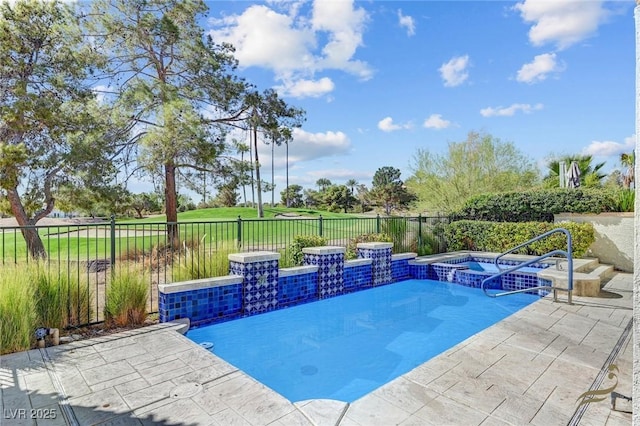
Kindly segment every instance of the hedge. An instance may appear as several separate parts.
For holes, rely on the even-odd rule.
[[[616,198],[616,194],[611,191],[591,188],[563,189],[556,189],[490,194],[483,194],[469,198],[461,209],[451,215],[451,220],[478,220],[502,222],[519,222],[536,221],[553,222],[555,213],[597,213],[617,211],[619,202]]]
[[[302,266],[304,259],[304,254],[302,249],[308,247],[312,247],[327,246],[327,239],[319,236],[311,235],[298,235],[294,237],[294,238],[289,251],[289,264],[293,266]]]
[[[572,248],[574,257],[582,257],[595,240],[595,232],[592,223],[559,222],[561,223],[535,222],[497,222],[462,220],[450,223],[445,229],[445,237],[449,251],[466,250],[496,252],[504,252],[550,230],[558,228],[566,228],[572,236]],[[556,249],[567,250],[566,236],[562,233],[557,233],[535,242],[514,253],[540,256]]]

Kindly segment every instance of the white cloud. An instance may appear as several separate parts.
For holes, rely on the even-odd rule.
[[[442,65],[439,69],[442,78],[446,87],[454,87],[459,85],[466,81],[469,75],[467,69],[469,65],[469,55],[454,57]]]
[[[529,34],[529,39],[536,47],[549,43],[555,44],[558,49],[564,49],[587,38],[596,32],[599,25],[606,20],[610,12],[603,8],[603,2],[599,0],[555,0],[551,1],[541,0],[526,0],[513,6],[518,11],[525,22],[532,24]]]
[[[283,85],[277,86],[275,88],[282,96],[289,96],[297,98],[314,97],[319,97],[328,93],[332,92],[335,86],[332,80],[326,76],[318,80],[312,80],[302,79],[295,81],[285,81]]]
[[[381,130],[385,132],[390,132],[403,129],[407,129],[411,128],[411,123],[399,124],[394,124],[392,117],[386,117],[379,121],[377,126]]]
[[[309,67],[315,62],[309,50],[316,44],[314,33],[309,28],[296,28],[293,16],[279,13],[264,5],[254,5],[249,7],[240,15],[232,15],[219,20],[214,20],[213,24],[218,28],[208,32],[216,43],[229,42],[236,48],[235,55],[242,67],[260,66],[271,69],[278,73],[286,72],[293,69]]]
[[[424,121],[423,125],[425,128],[440,129],[444,129],[450,127],[452,123],[450,121],[443,119],[441,114],[433,114]]]
[[[331,131],[315,133],[310,133],[296,127],[293,131],[293,142],[289,144],[289,161],[304,161],[313,160],[324,157],[329,157],[343,155],[349,153],[351,149],[351,143],[349,137],[344,133],[340,131],[335,132]]]
[[[623,153],[628,153],[635,149],[635,136],[631,136],[624,139],[626,140],[622,143],[611,141],[593,141],[583,150],[583,154],[588,155],[608,157],[609,156],[618,156]]]
[[[358,47],[362,45],[362,37],[368,16],[364,8],[354,8],[354,0],[335,1],[315,0],[313,4],[313,12],[311,22],[313,30],[326,32],[329,40],[322,50],[324,57],[318,59],[318,66],[322,69],[328,68],[335,69],[341,69],[353,73],[363,79],[371,79],[372,73],[368,65],[364,62],[352,59]]]
[[[547,53],[545,54],[537,55],[531,63],[523,65],[517,74],[517,81],[532,84],[545,80],[550,73],[557,72],[562,72],[565,68],[563,64],[559,64],[556,60],[556,53]]]
[[[403,15],[401,9],[398,10],[398,15],[399,25],[402,27],[406,28],[408,37],[409,36],[411,36],[415,35],[415,22],[413,18],[414,17]]]
[[[349,154],[352,149],[350,140],[345,133],[338,131],[337,132],[331,131],[314,133],[308,132],[299,128],[293,128],[293,139],[288,146],[288,161],[290,170],[298,167],[301,162],[314,161],[322,158],[343,156]],[[263,143],[261,138],[259,137],[258,149],[260,162],[263,170],[270,170],[272,153],[272,145]],[[287,150],[284,144],[282,145],[273,147],[273,161],[275,169],[285,169],[287,160]]]
[[[485,117],[502,116],[512,116],[519,111],[526,113],[530,113],[534,111],[543,109],[543,104],[539,103],[535,105],[525,104],[513,104],[508,107],[488,107],[480,110],[481,115]]]
[[[282,82],[285,89],[292,89],[292,96],[319,96],[335,88],[327,83],[331,80],[315,76],[325,70],[341,70],[352,74],[363,80],[370,79],[374,72],[367,63],[354,58],[358,48],[363,45],[363,35],[368,16],[364,8],[356,8],[353,1],[331,1],[315,0],[308,15],[300,15],[302,2],[270,2],[266,5],[251,5],[241,14],[210,20],[214,28],[208,32],[216,43],[229,42],[236,48],[235,55],[241,67],[258,66],[274,71],[276,81]]]

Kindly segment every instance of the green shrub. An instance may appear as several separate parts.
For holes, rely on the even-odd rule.
[[[634,212],[635,194],[635,189],[620,189],[616,194],[617,207],[619,212]]]
[[[322,237],[314,235],[299,235],[294,237],[289,249],[287,265],[292,266],[300,266],[303,264],[304,256],[302,249],[308,247],[312,247],[327,246],[327,240]]]
[[[588,223],[563,222],[559,223],[537,222],[492,222],[463,220],[450,223],[445,230],[445,236],[449,251],[465,250],[499,252],[504,252],[537,236],[556,228],[566,228],[572,236],[572,249],[574,257],[580,257],[584,255],[590,246],[595,240],[595,232],[592,224]],[[522,248],[518,253],[539,256],[556,249],[567,250],[566,236],[562,233],[557,233]]]
[[[126,268],[115,272],[110,281],[106,293],[106,302],[104,312],[105,316],[105,320],[108,325],[113,325],[121,327],[131,325],[138,325],[143,324],[146,318],[146,306],[148,294],[148,289],[147,280],[143,272],[139,270]]]
[[[419,240],[415,241],[415,248],[410,251],[417,253],[418,256],[422,256],[440,253],[444,251],[444,245],[431,231],[423,229],[420,236]]]
[[[353,259],[357,258],[357,243],[378,242],[393,242],[393,238],[387,234],[381,233],[370,233],[368,234],[363,234],[349,240],[346,251],[345,258],[348,259]]]
[[[553,222],[555,213],[598,213],[618,210],[618,204],[615,198],[614,192],[608,190],[589,188],[565,189],[558,189],[490,194],[484,194],[472,197],[466,201],[463,207],[452,215],[452,220],[477,220],[501,222],[525,222],[532,221]]]
[[[0,355],[30,349],[35,340],[34,331],[37,326],[37,319],[34,301],[33,286],[31,286],[28,274],[14,266],[3,265],[0,277]]]

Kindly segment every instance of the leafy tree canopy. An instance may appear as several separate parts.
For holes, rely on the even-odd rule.
[[[34,225],[54,209],[56,192],[62,186],[77,188],[88,188],[97,192],[108,186],[117,170],[112,161],[118,150],[117,143],[127,131],[108,107],[98,102],[90,86],[92,74],[104,65],[104,58],[95,51],[82,34],[76,10],[70,5],[52,1],[23,0],[14,3],[5,1],[0,4],[0,166],[0,188],[9,201],[11,212],[21,226]],[[33,229],[22,229],[29,251],[33,257],[44,257],[46,253],[39,236]]]
[[[449,143],[447,153],[440,155],[421,149],[414,156],[412,166],[413,174],[407,181],[407,187],[417,194],[419,206],[423,209],[434,212],[449,212],[461,207],[467,198],[481,193],[513,191],[529,189],[539,183],[539,174],[534,162],[521,153],[511,142],[505,142],[488,134],[470,132],[465,141]]]
[[[379,206],[383,207],[386,215],[390,215],[393,209],[403,209],[408,207],[416,198],[414,194],[407,189],[400,177],[401,173],[399,169],[392,167],[386,166],[377,170],[374,175],[372,184],[372,188],[369,192],[368,197],[370,201]]]

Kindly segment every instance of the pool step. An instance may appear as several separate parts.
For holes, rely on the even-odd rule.
[[[607,281],[614,273],[614,267],[611,265],[599,264],[599,260],[595,259],[584,265],[585,267],[573,272],[573,287],[575,296],[598,297],[603,283]],[[539,274],[539,277],[551,280],[554,287],[567,288],[567,270],[558,270],[551,267]],[[578,272],[584,268],[585,272]]]

